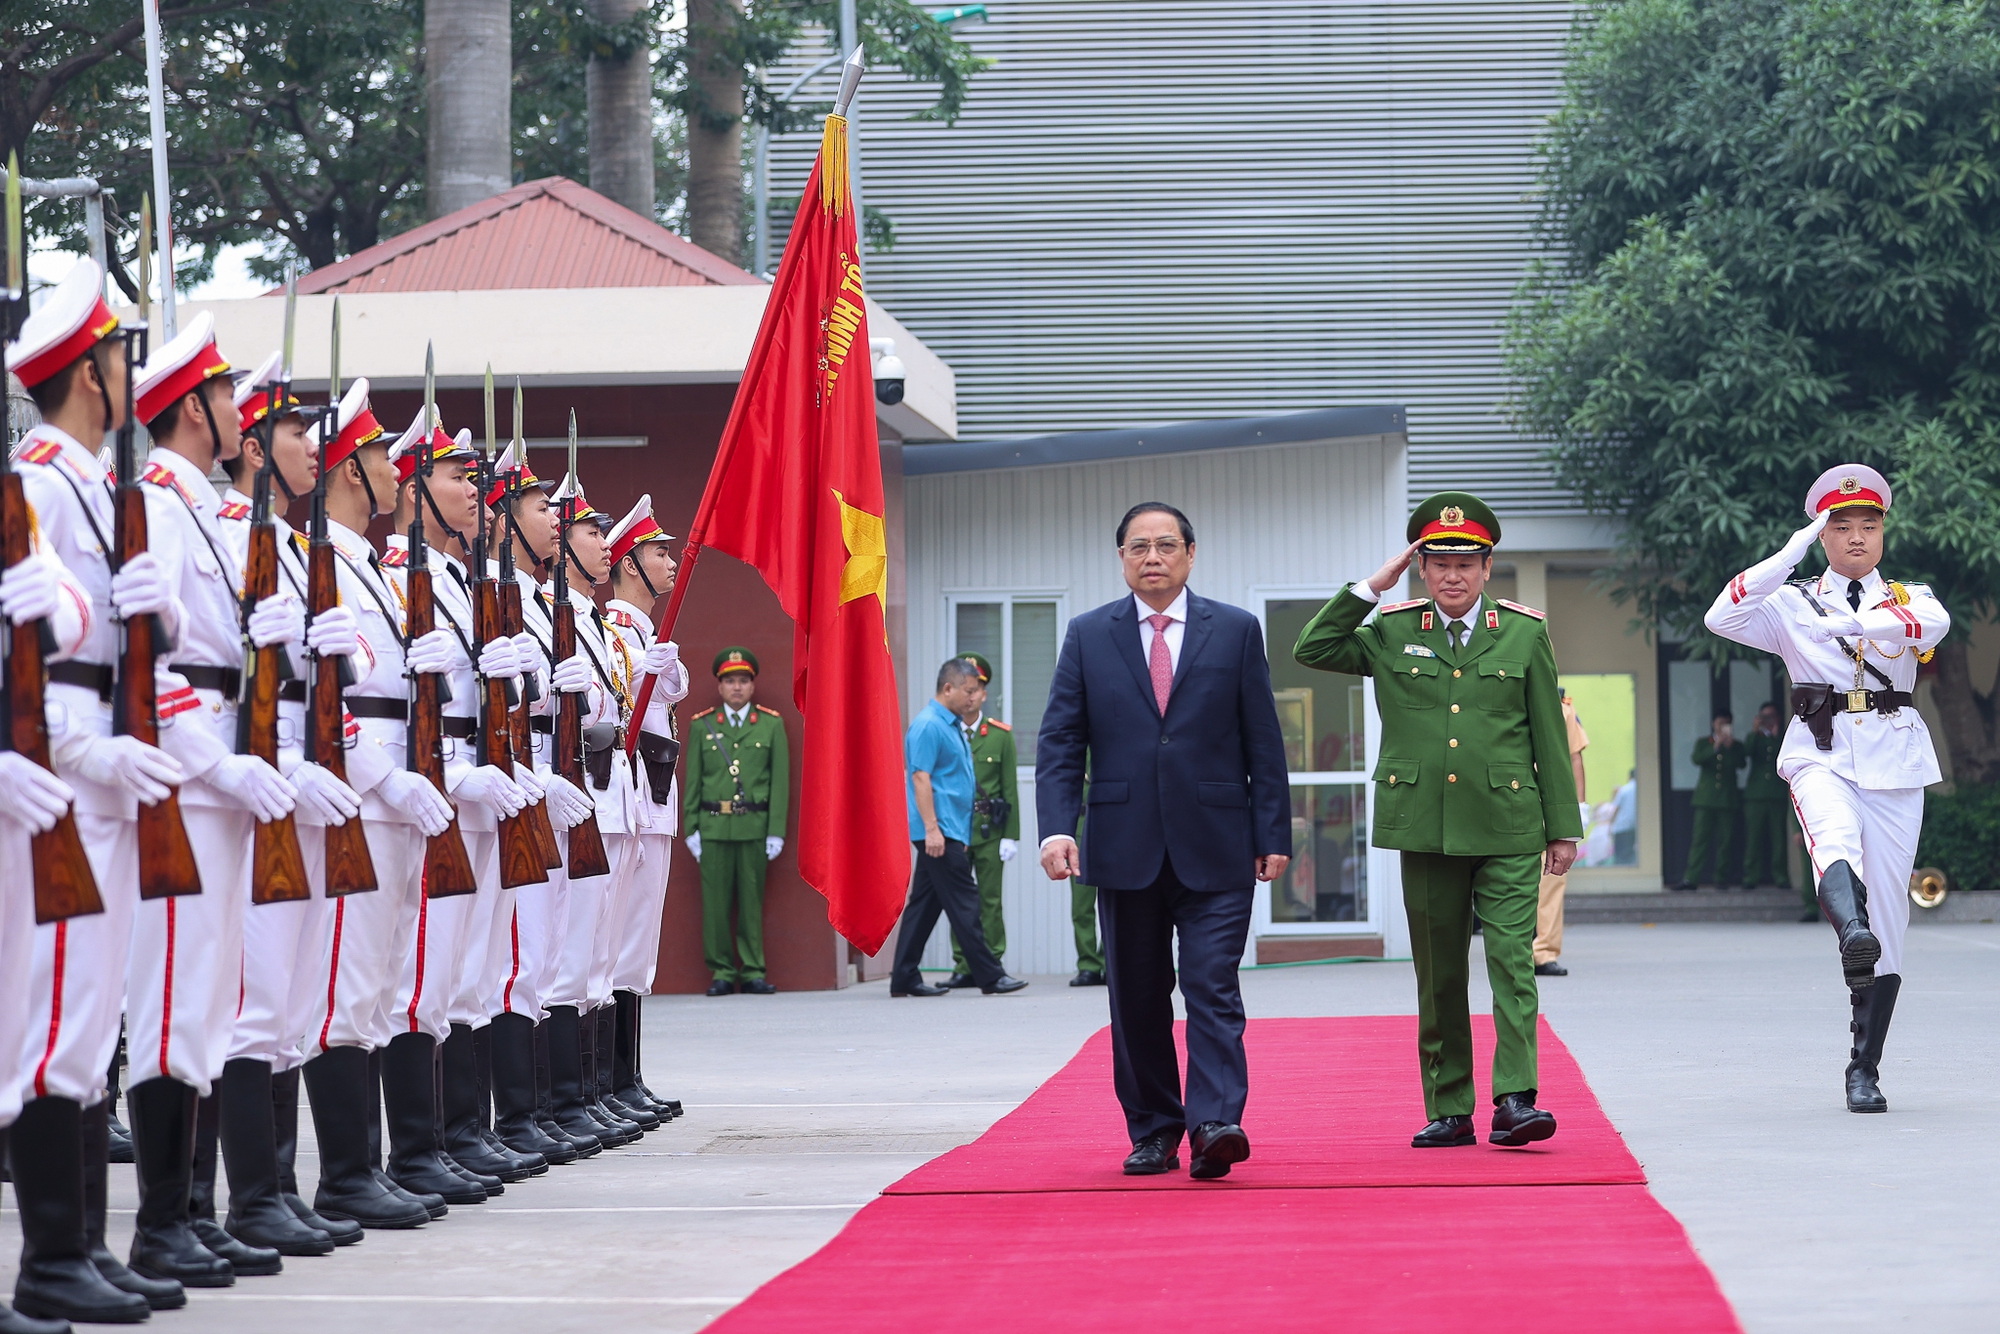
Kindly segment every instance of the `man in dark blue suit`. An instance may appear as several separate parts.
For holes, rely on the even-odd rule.
[[[1249,1087],[1238,971],[1252,912],[1254,882],[1282,875],[1291,852],[1289,782],[1260,626],[1251,613],[1186,591],[1196,549],[1191,524],[1180,511],[1161,502],[1134,505],[1118,526],[1116,541],[1130,595],[1071,620],[1037,738],[1037,811],[1041,830],[1073,831],[1086,804],[1082,851],[1067,833],[1050,834],[1042,843],[1041,865],[1053,881],[1076,876],[1096,886],[1105,934],[1116,1087],[1134,1147],[1123,1168],[1128,1175],[1176,1171],[1182,1133],[1190,1137],[1192,1177],[1219,1178],[1251,1152],[1240,1122]],[[1173,1031],[1176,933],[1190,1053],[1184,1102]]]

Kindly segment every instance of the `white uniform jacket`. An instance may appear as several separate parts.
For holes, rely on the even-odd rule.
[[[444,680],[450,694],[440,710],[444,718],[477,722],[480,686],[473,669],[474,656],[472,607],[462,563],[441,549],[427,545],[427,563],[431,576],[435,612],[434,628],[451,631],[461,650]],[[454,736],[446,732],[443,743],[446,792],[455,791],[477,765],[476,739],[470,736]],[[391,549],[383,564],[384,572],[397,583],[399,592],[407,599],[409,550],[406,538],[393,534],[387,541]],[[494,832],[498,826],[493,808],[482,802],[457,803],[461,829],[471,832]],[[466,724],[447,721],[446,729],[463,729]]]
[[[676,657],[658,677],[644,718],[637,723],[643,732],[670,738],[677,737],[672,708],[687,696],[690,682],[682,662]],[[610,633],[624,641],[629,659],[636,670],[657,637],[653,618],[635,605],[614,598],[607,603],[606,619]],[[635,817],[638,832],[670,836],[678,833],[679,805],[677,776],[672,780],[670,801],[664,806],[653,801],[643,762],[634,765]],[[645,677],[640,672],[632,684],[634,707]]]
[[[386,699],[407,705],[411,688],[403,666],[403,590],[377,567],[376,554],[363,536],[329,519],[328,536],[333,545],[341,603],[356,615],[361,650],[355,663],[356,682],[347,688],[347,696]],[[362,819],[410,823],[410,813],[383,800],[377,788],[389,772],[407,767],[407,719],[356,716],[353,721],[355,736],[346,756],[348,784],[363,796]]]
[[[594,601],[585,593],[574,589],[568,594],[575,613],[578,652],[591,664],[592,688],[584,704],[582,723],[587,728],[605,726],[620,728],[623,724],[632,666],[622,642],[610,640]],[[584,789],[594,802],[600,832],[607,834],[628,834],[633,832],[635,795],[632,786],[632,770],[621,745],[614,743],[610,776],[606,787],[600,790],[586,772]],[[552,581],[537,591],[552,625],[554,588]],[[552,705],[553,694],[544,701]]]

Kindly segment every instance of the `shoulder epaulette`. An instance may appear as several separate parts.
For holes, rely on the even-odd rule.
[[[400,568],[407,563],[409,557],[408,548],[395,548],[382,555],[380,559],[380,564],[394,568]]]
[[[997,719],[990,719],[985,720],[993,726],[1005,731],[1011,732],[1011,724]]]
[[[1379,607],[1377,614],[1381,615],[1424,606],[1431,600],[1427,598],[1418,598],[1385,605]]]
[[[718,708],[712,706],[692,715],[690,720],[697,720],[707,717],[716,713]]]
[[[141,473],[140,481],[161,486],[170,486],[175,479],[172,470],[162,463],[155,462],[147,465]]]
[[[60,441],[45,439],[35,443],[22,451],[19,456],[21,461],[39,464],[50,464],[61,454],[62,448]]]
[[[636,619],[629,613],[616,609],[609,611],[609,619],[612,624],[622,628],[632,628],[636,626]]]
[[[776,710],[761,705],[756,706],[758,712],[775,718],[782,717]]]
[[[1511,600],[1502,598],[1497,598],[1494,600],[1502,606],[1519,613],[1527,615],[1539,620],[1546,620],[1545,612]]]
[[[251,515],[251,507],[240,502],[230,502],[222,505],[218,511],[218,518],[230,520],[245,520]]]

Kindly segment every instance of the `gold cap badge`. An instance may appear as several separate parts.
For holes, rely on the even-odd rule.
[[[1456,505],[1444,506],[1440,513],[1440,522],[1450,526],[1456,526],[1462,524],[1465,518],[1464,511]]]
[[[1840,493],[1851,495],[1861,490],[1859,478],[1851,475],[1843,478],[1839,485]]]

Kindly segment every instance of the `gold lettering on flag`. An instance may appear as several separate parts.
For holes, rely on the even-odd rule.
[[[850,555],[841,575],[840,600],[842,605],[857,598],[873,594],[886,612],[887,559],[885,522],[883,518],[850,505],[838,490],[833,490],[839,506],[843,541]]]
[[[843,253],[839,258],[842,280],[831,308],[821,322],[822,339],[820,402],[822,406],[830,401],[840,372],[865,322],[865,311],[861,267],[853,258]],[[855,295],[854,301],[848,298],[849,291]]]

